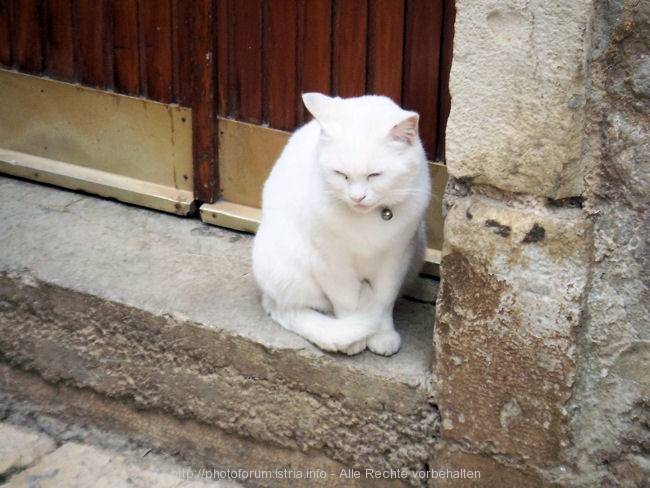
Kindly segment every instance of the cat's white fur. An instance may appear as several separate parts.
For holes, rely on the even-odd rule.
[[[418,134],[418,114],[402,109],[386,97],[369,95],[350,99],[333,98],[317,93],[303,94],[303,101],[314,119],[295,132],[272,169],[263,191],[263,218],[254,242],[253,267],[255,277],[262,291],[264,309],[275,321],[325,350],[356,354],[367,347],[377,354],[392,355],[400,348],[401,340],[393,325],[393,306],[407,274],[417,272],[422,261],[425,247],[424,216],[430,194],[430,185],[426,159]],[[393,212],[390,220],[382,219],[382,210]]]

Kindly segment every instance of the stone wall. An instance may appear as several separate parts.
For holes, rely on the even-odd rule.
[[[648,337],[648,196],[650,184],[648,161],[648,97],[650,93],[650,68],[647,2],[523,1],[518,0],[475,2],[458,0],[451,81],[452,107],[447,130],[447,161],[450,179],[445,198],[445,237],[434,343],[436,352],[436,393],[442,419],[441,441],[430,462],[435,468],[480,469],[486,477],[519,486],[618,484],[630,486],[648,474],[648,363],[650,356]]]
[[[595,3],[595,9],[589,69],[585,155],[586,185],[584,210],[594,225],[594,249],[589,271],[589,281],[584,324],[578,337],[579,364],[574,417],[576,460],[580,471],[609,486],[648,486],[650,475],[650,289],[648,274],[650,262],[650,2],[605,0]]]

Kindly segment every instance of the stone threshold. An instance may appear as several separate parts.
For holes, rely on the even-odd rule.
[[[423,280],[421,301],[399,300],[395,321],[404,339],[401,351],[389,359],[366,352],[354,357],[325,353],[270,321],[262,311],[250,267],[251,236],[202,224],[198,220],[174,216],[0,175],[0,357],[17,372],[28,371],[50,385],[93,396],[134,412],[151,412],[171,422],[190,422],[235,440],[226,467],[244,468],[255,449],[242,449],[242,441],[273,452],[278,465],[294,464],[306,456],[357,469],[425,469],[438,436],[439,416],[431,390],[432,339],[435,287]],[[142,435],[133,421],[133,434]]]

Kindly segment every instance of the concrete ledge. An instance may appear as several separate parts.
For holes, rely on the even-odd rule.
[[[228,436],[287,453],[311,453],[357,469],[425,469],[438,434],[439,414],[430,395],[434,308],[431,303],[400,302],[395,319],[404,339],[403,351],[389,359],[366,353],[351,358],[323,353],[305,341],[270,322],[262,312],[250,268],[250,236],[206,226],[198,222],[0,176],[0,270],[0,354],[12,367],[35,372],[50,383],[61,383],[75,390],[87,390],[139,410],[162,412],[171,419],[182,419],[205,425]],[[244,466],[250,453],[234,444],[230,462]]]

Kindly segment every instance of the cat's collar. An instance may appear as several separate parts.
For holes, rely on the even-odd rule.
[[[393,213],[391,209],[387,207],[383,207],[381,211],[381,217],[383,220],[388,221],[392,219],[393,217]]]

